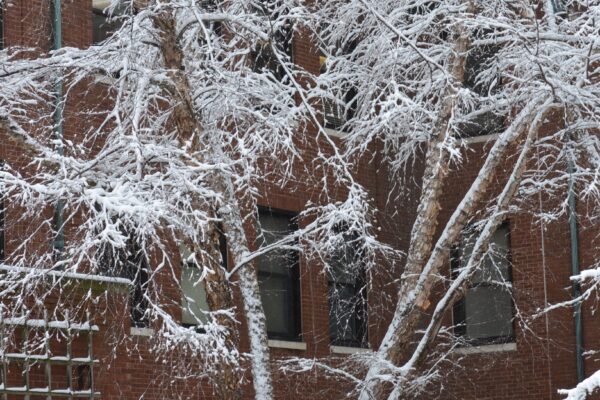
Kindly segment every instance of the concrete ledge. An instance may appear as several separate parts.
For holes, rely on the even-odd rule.
[[[340,130],[333,129],[329,128],[323,128],[326,134],[333,137],[342,138],[348,135],[347,134],[347,133]]]
[[[498,132],[493,134],[482,135],[461,139],[464,143],[470,144],[475,143],[484,143],[496,140],[499,136]]]
[[[330,352],[334,354],[345,354],[347,355],[352,354],[363,353],[372,352],[372,350],[368,348],[351,347],[343,346],[337,346],[331,345],[330,348]]]
[[[459,347],[454,350],[456,353],[464,355],[485,353],[502,352],[517,351],[517,346],[515,342],[510,343],[492,344],[486,345],[467,347]]]
[[[295,350],[299,350],[306,351],[308,345],[304,342],[287,341],[281,340],[268,340],[268,346],[271,348],[279,348]]]
[[[149,337],[153,336],[154,332],[154,330],[150,328],[138,327],[131,327],[130,330],[130,335],[133,336],[138,336]]]

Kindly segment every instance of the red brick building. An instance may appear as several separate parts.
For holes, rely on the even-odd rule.
[[[453,350],[443,376],[424,391],[423,398],[464,399],[558,399],[557,389],[573,387],[577,382],[575,340],[575,324],[571,309],[563,309],[531,319],[538,309],[570,298],[571,242],[568,220],[562,219],[541,225],[528,214],[511,215],[498,240],[511,262],[501,267],[512,284],[512,297],[491,289],[479,300],[455,309],[448,322],[462,323],[464,331],[458,333],[476,340],[471,345]],[[44,388],[50,375],[52,390],[70,388],[81,393],[72,398],[90,398],[90,387],[104,399],[139,399],[213,398],[211,388],[201,379],[173,378],[169,373],[180,360],[178,355],[167,358],[154,352],[152,327],[133,317],[109,313],[107,318],[94,320],[95,326],[70,327],[73,335],[54,347],[52,353],[64,355],[65,359],[34,361],[12,360],[3,364],[4,382],[0,394],[4,398],[28,398],[7,387],[23,387],[23,379],[30,379],[26,386]],[[290,356],[310,358],[344,358],[349,354],[376,349],[393,311],[394,281],[401,271],[389,270],[372,278],[366,307],[367,317],[357,314],[350,330],[337,330],[332,321],[328,290],[333,283],[354,291],[357,282],[333,282],[316,268],[311,268],[310,261],[298,256],[294,268],[282,268],[276,273],[260,263],[272,355],[275,360]],[[380,239],[399,249],[407,248],[418,196],[404,196],[399,203],[389,204],[389,193],[395,186],[385,175],[386,166],[377,155],[362,161],[357,177],[370,192],[379,210]],[[4,47],[25,45],[47,50],[53,46],[52,2],[48,0],[6,0],[2,12],[2,42]],[[84,48],[106,35],[101,9],[106,2],[87,0],[62,0],[62,45]],[[328,398],[345,398],[353,386],[315,371],[302,373],[275,373],[276,397],[281,399]],[[307,221],[291,222],[291,218],[301,210],[313,195],[308,177],[306,190],[291,192],[272,187],[265,188],[263,225],[292,229],[294,223],[301,225]],[[472,181],[493,136],[472,137],[474,151],[465,152],[467,162],[452,174],[451,187],[446,188],[443,212],[447,219]],[[88,290],[105,293],[100,308],[129,301],[129,289],[121,282],[91,282],[79,279],[72,292],[74,301]],[[78,130],[89,122],[76,112],[84,104],[102,102],[102,87],[97,84],[92,90],[81,89],[80,104],[67,103],[64,137],[76,139]],[[297,34],[291,42],[294,61],[315,74],[320,68],[319,53],[308,39]],[[582,217],[579,226],[580,265],[591,265],[598,231]],[[0,145],[0,158],[10,164],[24,167],[27,162],[18,143],[4,135]],[[600,348],[595,332],[598,328],[592,307],[585,306],[583,314],[584,349]],[[28,228],[7,224],[4,233],[7,254],[16,243],[12,239]],[[46,332],[50,323],[40,318],[38,323],[25,324],[26,330]],[[409,191],[417,195],[420,171],[415,167],[413,179],[406,179],[404,184],[415,186]],[[193,322],[184,309],[173,309],[184,324]],[[588,375],[598,366],[591,357],[585,361],[585,371]],[[165,288],[165,295],[176,300],[181,294],[174,288]],[[201,304],[202,297],[189,285],[183,288]],[[19,210],[9,205],[5,211],[6,222]],[[66,328],[56,323],[52,331],[56,339]],[[194,272],[183,263],[182,274],[192,279]],[[27,362],[34,364],[29,374],[22,375],[14,370],[27,369]],[[312,149],[307,145],[302,156],[310,160]],[[252,398],[251,384],[246,386],[245,398]],[[242,335],[242,349],[248,349],[247,339]],[[128,337],[125,341],[115,339],[118,335]],[[554,200],[541,198],[542,204]],[[496,298],[496,303],[483,301]],[[36,397],[50,396],[45,392]]]

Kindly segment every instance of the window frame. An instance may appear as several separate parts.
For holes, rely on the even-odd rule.
[[[337,133],[338,136],[342,136],[348,133],[348,128],[345,124],[356,115],[357,109],[356,99],[358,95],[358,89],[353,86],[345,90],[343,94],[344,104],[340,105],[334,100],[326,98],[322,98],[322,106],[323,128],[328,131]],[[319,74],[325,73],[327,69],[327,56],[321,49],[319,57]],[[358,43],[356,40],[351,43],[349,43],[344,46],[340,46],[344,54],[350,53],[356,50]],[[336,111],[328,113],[327,109]],[[338,120],[332,124],[332,119]]]
[[[290,27],[272,32],[273,33],[269,40],[259,41],[255,47],[250,52],[251,70],[256,73],[260,73],[263,70],[268,70],[271,74],[274,80],[278,82],[284,82],[287,76],[286,72],[273,53],[272,46],[277,47],[279,51],[283,53],[288,57],[290,62],[294,63],[294,31],[292,22],[290,20]],[[271,19],[271,13],[273,11],[268,9],[269,5],[264,5],[259,8],[254,6],[255,12],[263,17]]]
[[[288,332],[279,332],[269,331],[267,322],[267,335],[269,340],[278,340],[298,342],[302,341],[302,319],[300,273],[300,255],[299,251],[289,250],[284,253],[292,262],[288,264],[289,272],[289,278],[286,287],[286,293],[289,297],[289,310],[287,310],[290,316],[288,327]],[[287,218],[288,222],[288,229],[287,234],[292,232],[298,230],[298,224],[295,218],[299,215],[291,211],[259,206],[258,209],[258,216],[260,222],[260,215],[266,213],[271,216],[275,215]],[[272,272],[260,271],[260,256],[256,262],[257,275],[260,288],[263,278],[273,276]],[[279,277],[286,277],[286,274],[276,274]],[[258,234],[256,239],[257,243],[260,237]],[[265,310],[265,318],[268,318]],[[260,230],[256,232],[260,235]]]
[[[495,44],[470,48],[467,54],[464,67],[463,87],[471,91],[479,96],[484,96],[484,88],[477,84],[475,80],[481,71],[481,66],[497,55],[500,49],[499,45]],[[459,131],[457,136],[461,139],[467,140],[484,136],[495,135],[505,129],[506,123],[506,117],[496,115],[491,111],[482,113],[473,120],[459,124]],[[492,92],[497,91],[503,84],[501,74],[497,74],[498,83]]]
[[[352,298],[358,298],[359,305],[355,303],[352,316],[355,318],[356,328],[352,335],[359,339],[352,339],[348,340],[342,339],[338,339],[333,333],[331,323],[332,311],[332,300],[330,294],[331,287],[337,284],[334,279],[328,278],[328,326],[331,346],[362,348],[368,348],[369,344],[368,325],[368,295],[366,291],[366,271],[362,268],[360,274],[354,277],[355,279],[354,284],[337,283],[342,287],[352,287]]]
[[[181,326],[188,328],[194,328],[199,333],[206,333],[206,331],[200,322],[194,323],[183,323],[183,316],[184,306],[183,301],[185,297],[185,293],[183,291],[183,268],[193,268],[200,269],[197,265],[191,262],[186,262],[181,258],[181,272],[179,285],[180,287],[182,297],[181,304],[182,313],[180,322]],[[217,228],[219,236],[219,252],[221,253],[222,267],[227,271],[229,267],[227,241],[222,226],[218,223]],[[208,296],[205,290],[206,301],[208,307]],[[184,257],[180,248],[180,257]],[[210,307],[206,311],[210,312]]]
[[[515,317],[515,304],[513,296],[514,292],[512,267],[513,267],[512,253],[511,226],[508,220],[497,227],[496,232],[501,229],[506,229],[507,241],[508,244],[506,256],[507,266],[507,277],[506,282],[510,282],[512,288],[508,289],[503,285],[492,282],[478,282],[474,284],[470,282],[460,299],[453,305],[452,312],[452,320],[454,333],[465,341],[468,345],[477,346],[501,344],[512,343],[516,342]],[[465,300],[470,290],[478,287],[495,287],[499,290],[505,290],[510,295],[511,307],[511,329],[512,333],[508,335],[501,335],[478,338],[469,338],[467,334],[467,313]],[[465,237],[464,233],[461,237],[461,242],[452,249],[450,262],[451,276],[453,280],[457,277],[461,264],[461,246],[464,242]]]
[[[150,328],[150,322],[146,313],[149,307],[148,302],[144,295],[146,294],[149,282],[149,266],[148,261],[142,253],[133,257],[132,261],[140,267],[134,270],[134,274],[132,277],[133,285],[133,289],[130,294],[131,308],[130,306],[131,318],[131,326],[137,328]]]

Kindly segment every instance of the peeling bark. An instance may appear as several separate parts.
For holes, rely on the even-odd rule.
[[[174,93],[179,100],[173,111],[173,119],[176,126],[180,143],[190,145],[191,154],[203,145],[198,141],[202,127],[194,112],[190,86],[184,72],[183,53],[177,39],[175,20],[172,15],[165,13],[153,18],[154,24],[160,29],[161,47],[165,65],[170,70],[168,74],[174,84]],[[269,353],[266,329],[266,320],[260,297],[257,272],[253,265],[248,265],[239,271],[239,282],[250,339],[250,350],[252,358],[252,373],[256,399],[267,400],[272,398],[272,386],[269,362]],[[246,234],[243,228],[239,202],[230,178],[224,174],[216,172],[212,184],[214,189],[223,195],[224,205],[218,206],[218,216],[222,219],[224,230],[236,264],[249,252]],[[209,305],[214,310],[234,308],[231,291],[231,285],[221,267],[217,266],[207,279],[206,286]],[[219,391],[225,399],[238,399],[241,395],[240,387],[241,377],[238,365],[222,365],[222,375],[216,381]],[[236,349],[240,343],[234,321],[226,317],[221,323],[231,331],[230,345]],[[218,252],[218,235],[215,228],[211,233],[213,244],[210,248]],[[215,254],[215,259],[219,259],[220,255]]]
[[[436,231],[443,185],[448,174],[448,161],[449,155],[442,145],[448,134],[448,127],[455,105],[455,97],[464,77],[464,69],[469,40],[463,32],[458,32],[458,37],[455,43],[453,64],[450,82],[446,89],[444,99],[436,125],[436,133],[428,144],[422,190],[416,219],[411,234],[411,240],[406,263],[401,280],[397,306],[393,319],[378,351],[378,359],[396,364],[407,351],[407,346],[412,342],[414,330],[420,320],[419,315],[421,311],[428,309],[429,303],[426,297],[420,297],[418,303],[412,302],[413,291],[423,267],[431,252],[434,236]],[[359,397],[360,400],[383,398],[386,388],[376,380],[382,368],[377,364],[369,369],[364,386]],[[411,309],[405,309],[406,304],[412,304]]]

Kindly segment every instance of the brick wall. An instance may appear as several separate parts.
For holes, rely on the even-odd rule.
[[[572,387],[575,382],[574,325],[570,310],[561,310],[537,319],[516,318],[516,351],[451,356],[443,382],[432,386],[423,398],[461,399],[556,399],[556,388]],[[129,318],[117,313],[97,322],[102,330],[94,349],[101,361],[95,375],[96,385],[106,399],[211,398],[211,389],[204,381],[196,379],[170,380],[170,362],[177,362],[176,356],[164,365],[152,351],[152,338],[134,336],[115,347],[113,334],[129,334],[129,326],[121,323]],[[516,307],[525,317],[544,304],[545,296],[550,304],[569,298],[570,255],[568,226],[563,218],[545,226],[545,270],[542,262],[540,226],[527,214],[517,214],[510,217],[511,248]],[[379,211],[380,240],[406,250],[418,200],[418,189],[422,167],[417,163],[407,177],[389,178],[389,169],[379,157],[366,157],[356,165],[356,178],[368,188]],[[344,357],[330,354],[328,322],[327,280],[317,263],[302,258],[300,262],[302,337],[307,347],[306,351],[273,349],[273,359],[292,356],[312,358]],[[5,42],[7,46],[20,44],[38,47],[41,52],[51,47],[50,0],[8,0],[5,13]],[[376,347],[384,333],[394,308],[396,281],[400,274],[398,263],[392,265],[383,259],[380,271],[373,276],[373,289],[369,295],[369,334],[371,346]],[[276,373],[276,398],[296,399],[344,398],[350,387],[317,371],[312,371],[300,375]],[[63,38],[65,46],[85,47],[92,42],[91,0],[64,0],[63,5]],[[305,183],[292,189],[265,184],[261,205],[294,212],[300,211],[309,200],[316,200],[312,185],[317,184],[322,175],[303,175],[299,172],[298,181]],[[447,219],[474,178],[487,145],[478,145],[479,151],[466,153],[467,164],[452,173],[451,183],[445,190],[442,219]],[[66,106],[65,137],[75,140],[88,123],[99,123],[79,113],[87,104],[108,101],[100,86],[92,88],[83,85]],[[312,73],[319,70],[318,52],[303,33],[297,33],[294,42],[294,60]],[[0,157],[16,167],[25,168],[23,150],[7,136],[1,136]],[[591,225],[583,227],[581,235],[582,265],[592,264],[596,242],[597,230]],[[586,306],[584,318],[586,348],[597,347],[597,325],[590,308]],[[31,227],[8,224],[5,236],[17,238]],[[306,161],[315,158],[316,146],[308,140],[304,145],[302,156]],[[108,297],[123,310],[124,295],[110,291]],[[166,286],[164,295],[176,300],[179,294],[175,288]],[[8,208],[7,221],[19,212],[14,205]],[[242,334],[242,350],[248,350],[247,338]],[[247,384],[245,398],[252,398],[252,388]],[[495,191],[499,190],[503,178],[501,173]],[[590,361],[586,366],[589,372],[595,367]],[[340,188],[338,198],[343,199],[345,192]],[[40,244],[47,243],[41,231]],[[9,250],[18,243],[8,241]],[[387,201],[399,195],[397,203]],[[241,323],[241,332],[245,332],[245,322]],[[299,221],[300,227],[308,221]]]

